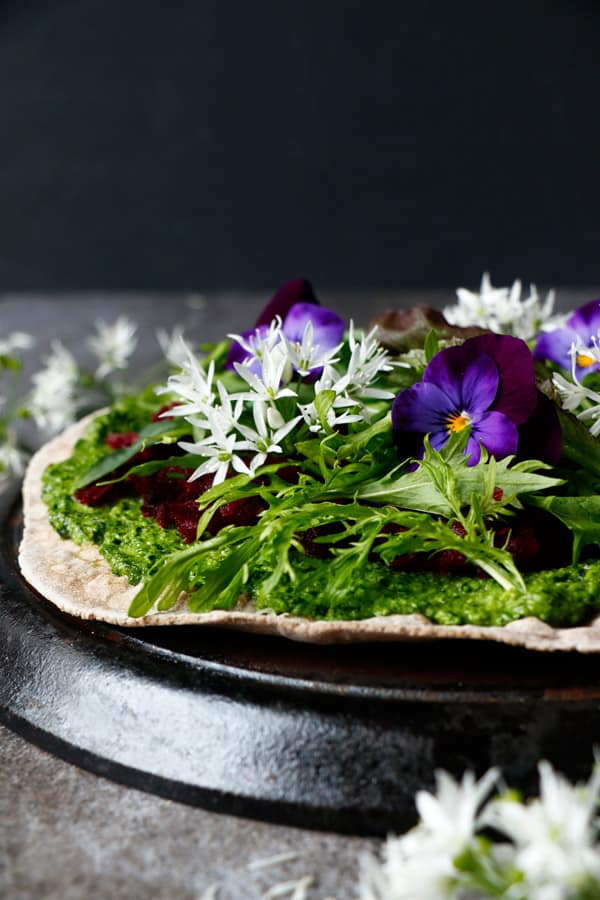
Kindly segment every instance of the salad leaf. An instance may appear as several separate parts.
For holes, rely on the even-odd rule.
[[[563,442],[562,455],[593,476],[600,481],[600,441],[593,437],[586,425],[575,416],[557,406],[557,411],[562,432]]]
[[[589,545],[600,545],[600,496],[596,495],[572,497],[552,496],[531,498],[530,503],[551,513],[570,529],[573,534],[573,541],[572,560],[574,564],[579,560],[582,550]]]
[[[200,465],[204,458],[191,454],[181,454],[164,459],[152,460],[133,466],[127,470],[117,478],[107,479],[99,482],[100,485],[111,484],[115,484],[127,480],[131,475],[144,476],[149,476],[154,474],[164,468],[173,467],[192,469]]]
[[[350,593],[366,560],[377,559],[386,564],[407,553],[435,554],[445,550],[457,551],[508,590],[524,591],[524,582],[509,552],[497,543],[497,532],[489,525],[492,519],[520,505],[519,497],[560,485],[563,481],[534,471],[549,468],[534,460],[514,465],[508,459],[499,462],[485,455],[479,465],[470,468],[463,452],[465,438],[458,435],[439,452],[426,445],[424,458],[416,471],[402,472],[400,467],[384,478],[367,450],[345,465],[319,465],[313,474],[305,472],[292,484],[278,474],[284,462],[259,468],[254,479],[240,474],[208,490],[200,499],[201,514],[197,543],[167,560],[144,586],[131,607],[130,615],[143,615],[157,602],[161,610],[175,603],[181,592],[191,593],[187,604],[191,611],[233,607],[252,573],[262,571],[264,589],[274,589],[284,578],[293,582],[299,577],[293,565],[293,554],[303,553],[303,534],[311,533],[314,544],[326,544],[329,553],[327,595],[335,603]],[[215,538],[204,538],[211,517],[222,504],[253,496],[262,498],[266,508],[255,525],[224,528]],[[194,575],[208,568],[211,575],[194,590]],[[378,475],[369,481],[372,471]]]
[[[116,469],[128,461],[140,451],[150,444],[162,442],[171,443],[190,430],[188,424],[170,420],[153,422],[141,429],[137,440],[127,447],[108,454],[100,460],[83,474],[76,484],[74,490],[78,490],[90,484],[99,482]]]

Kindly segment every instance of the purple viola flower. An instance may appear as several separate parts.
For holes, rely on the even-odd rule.
[[[548,332],[544,332],[539,336],[534,349],[534,358],[541,360],[547,359],[566,369],[571,369],[571,358],[570,351],[572,344],[580,346],[576,359],[576,373],[578,378],[599,368],[591,354],[587,354],[585,350],[593,345],[593,339],[598,337],[600,326],[600,299],[589,302],[571,314],[563,327]]]
[[[272,320],[277,316],[284,320],[292,307],[297,303],[310,304],[316,306],[320,305],[315,295],[311,282],[303,278],[297,278],[282,284],[262,311],[256,321],[255,327],[269,326]]]
[[[517,453],[519,438],[518,427],[527,421],[537,408],[538,398],[535,382],[533,358],[525,342],[510,336],[487,334],[466,341],[460,346],[441,350],[428,364],[421,382],[401,392],[394,401],[392,408],[392,424],[395,443],[403,448],[405,437],[421,440],[427,433],[434,450],[443,447],[451,435],[469,426],[470,432],[465,452],[469,457],[469,466],[480,462],[481,446],[498,459]]]
[[[313,330],[312,343],[318,345],[320,354],[325,353],[338,345],[343,338],[344,328],[344,321],[336,312],[320,305],[314,296],[312,285],[304,279],[297,279],[283,285],[276,293],[258,319],[254,328],[242,333],[241,337],[246,341],[253,338],[266,335],[273,319],[278,315],[282,320],[282,331],[286,338],[294,344],[302,344],[306,326],[310,321]],[[248,352],[238,341],[234,341],[229,349],[225,367],[234,370],[234,363],[245,363],[249,357]],[[311,377],[319,375],[321,368],[313,367],[310,373]],[[306,300],[294,299],[307,296]]]
[[[292,306],[299,303],[319,307],[319,302],[314,293],[312,284],[304,278],[297,278],[289,281],[280,286],[273,296],[260,313],[253,328],[244,331],[241,335],[246,340],[256,334],[260,336],[266,334],[269,326],[275,317],[279,316],[284,322]],[[247,354],[243,347],[236,340],[230,346],[224,368],[233,370],[235,362],[243,363],[247,359]]]
[[[283,322],[283,333],[291,342],[302,343],[304,332],[307,324],[311,321],[313,328],[313,343],[319,345],[321,351],[331,350],[341,342],[344,332],[344,320],[332,310],[325,307],[318,307],[312,304],[302,302],[294,304],[290,309]]]

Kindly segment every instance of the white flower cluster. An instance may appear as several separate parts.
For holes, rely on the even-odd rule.
[[[362,400],[394,397],[392,393],[373,386],[380,373],[390,371],[392,362],[377,341],[375,330],[358,338],[351,322],[348,341],[349,363],[341,367],[338,354],[344,343],[324,351],[314,340],[314,329],[310,320],[305,326],[301,341],[291,341],[283,334],[281,319],[275,319],[267,330],[258,329],[249,337],[230,335],[243,349],[246,355],[244,362],[234,362],[235,372],[246,386],[229,393],[222,381],[215,381],[213,363],[205,370],[188,348],[180,373],[170,376],[166,387],[159,389],[159,393],[173,393],[179,402],[167,414],[184,417],[193,425],[195,440],[179,443],[183,450],[203,458],[190,479],[213,473],[213,484],[224,482],[230,467],[237,472],[252,475],[273,454],[283,454],[283,441],[302,421],[311,433],[322,433],[348,423],[368,420],[368,409]],[[314,384],[303,383],[303,399],[300,398],[300,383],[294,374],[304,376],[321,371]]]
[[[598,338],[593,338],[591,345],[585,347],[581,342],[572,344],[570,349],[571,363],[571,382],[559,373],[553,374],[553,383],[559,394],[564,409],[575,414],[582,421],[589,423],[590,433],[597,438],[600,434],[600,393],[583,384],[578,376],[578,367],[583,356],[585,358],[586,368],[600,364],[600,347],[598,343]]]
[[[135,335],[138,325],[125,316],[119,316],[113,324],[108,324],[101,320],[96,320],[96,334],[90,337],[87,342],[89,347],[98,359],[99,365],[96,371],[96,376],[101,379],[118,370],[126,369],[130,357],[136,348],[137,342]]]
[[[114,393],[107,380],[108,376],[127,367],[128,361],[136,346],[135,333],[138,325],[122,315],[112,325],[100,320],[96,321],[96,332],[86,342],[98,360],[96,376],[100,383],[95,383],[81,371],[73,354],[58,340],[52,341],[50,354],[44,358],[45,367],[32,376],[32,389],[27,402],[28,410],[39,428],[49,434],[55,434],[74,422],[86,401],[86,391],[96,392],[103,399],[114,400]]]
[[[5,338],[0,340],[0,356],[9,356],[22,350],[30,349],[35,343],[33,338],[30,334],[22,332],[13,332]]]
[[[460,287],[456,290],[458,301],[455,305],[446,307],[443,311],[445,318],[450,324],[463,327],[478,326],[498,333],[509,334],[527,341],[532,339],[542,330],[559,327],[564,317],[552,316],[556,292],[550,291],[542,303],[535,285],[530,285],[529,296],[521,299],[522,285],[520,280],[515,280],[511,288],[506,287],[496,288],[492,286],[489,273],[483,273],[479,294]]]
[[[2,374],[2,389],[7,393],[0,395],[0,490],[4,490],[13,479],[22,476],[27,455],[19,446],[17,435],[11,423],[17,413],[19,380],[22,364],[20,357],[21,351],[29,349],[35,344],[32,336],[23,332],[12,332],[0,341],[0,370]]]
[[[159,344],[165,358],[169,364],[175,368],[180,368],[184,365],[187,358],[187,348],[184,339],[183,328],[179,325],[175,325],[170,333],[165,329],[157,329],[156,336]]]
[[[52,342],[50,354],[44,358],[45,367],[32,376],[33,387],[29,397],[28,408],[38,427],[54,435],[75,420],[77,411],[77,388],[79,381],[79,370],[74,356],[59,340]]]
[[[367,855],[361,862],[359,900],[472,900],[493,896],[504,896],[516,900],[577,900],[582,897],[600,896],[600,854],[595,846],[598,835],[596,812],[600,791],[600,770],[597,765],[588,784],[572,786],[546,762],[539,763],[540,797],[523,804],[509,794],[495,798],[482,805],[498,778],[498,773],[491,769],[479,782],[468,772],[459,784],[447,773],[437,772],[437,795],[419,791],[416,800],[421,822],[404,836],[387,838],[381,859]],[[510,841],[493,843],[480,840],[477,831],[490,826]]]

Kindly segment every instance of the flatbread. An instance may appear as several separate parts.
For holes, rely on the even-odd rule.
[[[237,610],[191,613],[185,608],[185,596],[170,611],[151,613],[138,619],[127,616],[128,608],[139,587],[130,585],[125,577],[115,575],[94,545],[81,546],[68,539],[62,539],[49,523],[48,511],[41,497],[41,479],[46,466],[69,457],[76,441],[85,430],[92,416],[77,423],[42,447],[33,457],[28,467],[23,486],[24,532],[19,554],[21,572],[31,586],[65,613],[87,620],[97,620],[129,627],[188,625],[208,625],[281,636],[295,640],[319,644],[335,644],[377,641],[422,641],[438,639],[465,639],[488,640],[540,651],[570,650],[585,653],[600,653],[600,614],[587,626],[556,629],[533,617],[518,620],[503,627],[459,626],[435,625],[422,615],[389,615],[354,621],[321,621],[256,611],[252,604],[241,602]]]

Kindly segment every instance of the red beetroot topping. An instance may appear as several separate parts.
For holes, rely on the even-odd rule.
[[[105,438],[105,443],[114,450],[121,449],[131,446],[138,438],[138,433],[134,432],[126,432],[122,433],[118,432],[114,432],[108,434]]]
[[[152,518],[163,528],[176,527],[187,543],[195,541],[200,514],[197,499],[212,486],[213,476],[208,474],[194,481],[187,481],[194,470],[175,466],[168,466],[149,476],[131,475],[124,481],[114,484],[92,484],[81,489],[75,493],[75,499],[84,505],[95,506],[114,502],[127,495],[136,494],[142,498],[141,512],[145,517]],[[249,498],[226,503],[217,510],[207,529],[210,534],[214,534],[227,525],[251,525],[256,523],[259,515],[265,508],[265,503],[259,498]],[[171,445],[153,444],[133,456],[127,463],[115,470],[112,477],[119,477],[132,467],[149,461],[167,458],[178,454],[179,450]],[[115,433],[107,434],[105,441],[112,449],[116,450],[131,446],[139,436],[134,432]],[[293,478],[292,466],[287,476]],[[171,407],[164,407],[160,412],[167,410]],[[152,417],[157,421],[159,413]]]
[[[499,522],[495,524],[495,546],[506,547],[518,565],[526,570],[550,568],[568,564],[570,560],[568,536],[565,532],[565,527],[558,520],[541,510],[525,510],[509,523]],[[410,571],[432,571],[443,575],[452,574],[476,574],[482,577],[487,577],[482,571],[474,569],[463,554],[456,550],[444,550],[427,558],[424,553],[399,556],[391,564],[394,569]],[[466,535],[460,523],[454,522],[451,529],[462,538]]]

